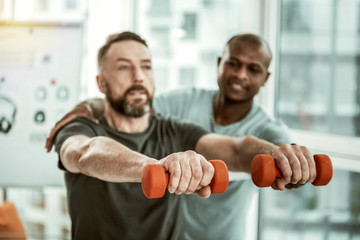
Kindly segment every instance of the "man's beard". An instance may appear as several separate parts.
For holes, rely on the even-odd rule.
[[[124,95],[116,99],[113,98],[110,90],[110,86],[106,82],[106,98],[112,108],[117,112],[126,116],[130,117],[139,118],[149,112],[152,106],[152,100],[153,100],[148,91],[141,85],[136,84],[132,86],[125,91]],[[147,96],[147,101],[143,104],[136,104],[140,101],[138,100],[137,100],[132,104],[128,102],[126,98],[129,93],[134,90],[140,90],[145,92]]]

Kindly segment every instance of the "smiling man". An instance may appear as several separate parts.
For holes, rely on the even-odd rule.
[[[154,110],[165,116],[176,117],[202,126],[205,130],[190,124],[176,122],[150,113],[154,89],[150,55],[145,41],[133,33],[123,33],[110,37],[99,53],[99,73],[97,80],[100,89],[106,96],[105,105],[103,100],[86,101],[77,106],[56,125],[47,141],[47,150],[51,150],[53,137],[57,134],[55,148],[60,154],[59,166],[65,171],[69,210],[73,224],[72,233],[74,239],[234,239],[244,239],[246,217],[255,189],[248,178],[231,182],[225,194],[210,195],[209,183],[213,175],[213,168],[205,159],[223,159],[230,170],[249,173],[251,160],[257,154],[272,154],[284,178],[276,180],[272,187],[283,190],[286,184],[303,184],[315,180],[316,170],[313,158],[306,147],[289,144],[289,136],[286,128],[280,121],[270,118],[253,99],[270,75],[267,69],[271,59],[271,54],[267,44],[262,38],[251,34],[237,35],[230,39],[226,45],[222,57],[218,59],[218,80],[219,90],[190,89],[174,91],[154,99]],[[150,200],[143,196],[139,182],[142,169],[148,163],[159,163],[170,173],[168,192],[162,199]],[[102,116],[98,124],[89,119],[81,117],[70,123],[78,115],[90,117]],[[187,194],[183,197],[170,193]],[[208,132],[224,134],[208,134]]]

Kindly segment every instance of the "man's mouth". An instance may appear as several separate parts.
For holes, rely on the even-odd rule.
[[[234,89],[235,90],[246,90],[247,88],[247,87],[242,81],[233,79],[228,82],[230,87]]]
[[[143,86],[139,85],[135,85],[131,87],[126,91],[125,95],[129,96],[133,96],[133,97],[135,96],[148,95],[148,91]]]
[[[244,89],[241,84],[235,82],[231,82],[230,85],[233,89],[237,90],[241,90]]]
[[[128,92],[127,95],[134,96],[139,96],[147,93],[146,92],[145,90],[132,90]]]

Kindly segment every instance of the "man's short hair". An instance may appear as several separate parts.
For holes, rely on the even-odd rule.
[[[269,45],[267,41],[263,38],[257,35],[248,33],[246,34],[241,34],[235,35],[228,40],[226,44],[226,46],[230,46],[232,44],[236,42],[240,42],[249,44],[254,45],[260,47],[265,47],[263,48],[267,51],[268,57],[268,62],[267,67],[268,67],[271,61],[272,57],[272,53]]]
[[[101,70],[102,64],[105,56],[108,50],[113,43],[123,41],[129,40],[133,40],[138,42],[142,44],[147,47],[148,47],[146,41],[137,34],[132,32],[126,31],[127,32],[123,32],[110,35],[108,37],[105,44],[99,49],[98,54],[98,66],[99,70]]]

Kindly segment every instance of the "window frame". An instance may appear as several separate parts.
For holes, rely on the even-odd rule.
[[[319,133],[311,131],[293,129],[289,130],[295,142],[301,145],[307,146],[313,154],[317,153],[328,154],[332,159],[334,168],[353,171],[360,172],[360,137],[354,137],[323,133]],[[267,112],[274,116],[277,116],[276,105],[279,100],[278,88],[279,86],[279,73],[280,69],[279,58],[280,53],[279,51],[280,41],[281,1],[270,1],[262,0],[262,9],[263,13],[262,26],[263,31],[262,32],[263,37],[268,40],[270,47],[273,52],[273,61],[268,71],[272,72],[267,88],[263,89],[259,97],[260,102]]]

